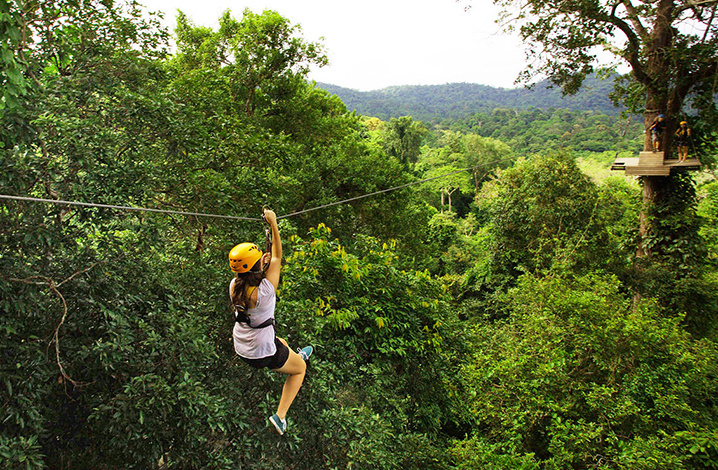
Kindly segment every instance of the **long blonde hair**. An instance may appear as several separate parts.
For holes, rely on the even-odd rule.
[[[243,273],[237,273],[234,283],[231,290],[231,301],[235,310],[241,310],[247,312],[249,305],[249,297],[247,294],[249,287],[255,287],[260,284],[265,275],[260,268],[260,261],[257,261],[250,271]]]

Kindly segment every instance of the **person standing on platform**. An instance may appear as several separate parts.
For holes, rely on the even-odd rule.
[[[657,118],[653,122],[649,128],[651,132],[652,141],[653,145],[653,153],[661,151],[661,143],[664,131],[666,127],[666,123],[665,118],[663,114],[659,114]]]
[[[691,130],[688,126],[688,124],[686,121],[682,121],[679,128],[676,131],[675,135],[677,139],[676,145],[678,146],[679,162],[685,162],[688,156],[688,152],[689,140],[691,136]]]

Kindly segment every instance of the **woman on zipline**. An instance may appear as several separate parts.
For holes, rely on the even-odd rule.
[[[285,382],[279,404],[275,414],[269,420],[281,436],[287,429],[286,415],[303,382],[306,369],[306,362],[314,349],[308,346],[296,352],[291,351],[286,341],[275,336],[274,325],[274,315],[276,300],[275,294],[280,278],[282,247],[275,213],[265,209],[264,216],[271,229],[273,243],[270,253],[263,254],[255,244],[243,243],[234,247],[229,254],[230,269],[236,273],[229,286],[229,292],[235,315],[235,323],[233,333],[234,347],[236,352],[244,362],[255,368],[266,368],[289,375]]]

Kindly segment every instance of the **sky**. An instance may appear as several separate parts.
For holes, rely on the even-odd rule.
[[[525,63],[524,47],[517,36],[504,33],[496,22],[500,11],[491,0],[360,0],[351,1],[334,0],[138,0],[150,10],[165,12],[164,24],[174,30],[177,9],[185,13],[195,25],[217,28],[220,15],[228,8],[237,19],[246,7],[258,14],[268,9],[277,11],[293,24],[300,24],[304,40],[323,43],[329,59],[329,65],[319,68],[314,66],[308,79],[362,91],[367,91],[402,85],[434,85],[462,82],[508,88],[515,88],[514,82]]]

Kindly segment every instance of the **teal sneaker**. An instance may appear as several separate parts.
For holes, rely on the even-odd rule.
[[[287,428],[287,423],[285,419],[280,419],[276,413],[269,418],[270,423],[274,426],[276,430],[279,435],[283,435]]]
[[[305,347],[297,350],[298,354],[305,360],[303,361],[307,361],[312,354],[313,352],[313,347],[311,346],[307,346]]]

